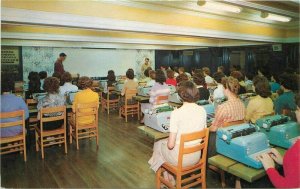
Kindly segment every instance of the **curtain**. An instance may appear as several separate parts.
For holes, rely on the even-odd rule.
[[[252,49],[246,49],[246,54],[245,69],[245,73],[253,73],[254,71],[254,67],[255,65],[254,66],[255,61],[254,63],[255,58],[255,54]]]

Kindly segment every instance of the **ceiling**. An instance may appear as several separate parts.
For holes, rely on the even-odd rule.
[[[188,1],[139,1],[134,3],[139,4],[147,4],[153,6],[152,8],[157,8],[162,7],[175,9],[184,11],[188,11],[191,13],[197,13],[203,15],[214,17],[217,17],[225,19],[235,19],[240,20],[257,22],[270,24],[275,26],[284,27],[288,26],[293,27],[299,27],[299,11],[300,1],[295,0],[289,1],[290,0],[282,1],[248,1],[238,0],[240,1],[234,0],[224,0],[216,1],[222,3],[235,5],[241,7],[242,11],[238,14],[225,12],[217,12],[209,10],[203,7],[201,7],[197,4],[197,0],[190,0]],[[265,11],[271,13],[279,14],[279,15],[292,17],[291,22],[287,23],[280,22],[263,19],[260,15],[261,11]]]
[[[155,1],[151,0],[137,1],[112,1],[92,0],[68,2],[64,0],[42,1],[34,0],[30,1],[4,0],[2,4],[1,19],[2,45],[14,45],[18,44],[32,46],[60,46],[94,48],[103,48],[170,49],[187,49],[209,47],[256,45],[270,43],[299,42],[299,0],[283,1],[266,1],[222,0],[223,3],[236,5],[243,9],[239,14],[211,11],[199,6],[197,0],[187,1]],[[266,20],[260,17],[261,11],[292,17],[291,22],[286,23]]]

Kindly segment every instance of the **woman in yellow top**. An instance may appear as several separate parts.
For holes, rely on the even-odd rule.
[[[72,109],[73,113],[76,113],[76,108],[77,104],[94,103],[98,105],[99,107],[99,97],[98,93],[94,92],[91,89],[93,81],[88,77],[84,76],[82,77],[80,77],[78,81],[78,86],[81,91],[77,92],[74,98]],[[79,120],[76,120],[81,124],[87,124],[91,123],[96,119],[92,116],[85,116],[80,118]],[[82,112],[87,112],[92,111],[89,109],[85,109],[87,110],[82,110]]]
[[[263,76],[256,76],[253,80],[253,85],[254,85],[257,96],[251,99],[246,109],[246,115],[245,120],[254,123],[256,122],[256,120],[267,115],[269,115],[273,113],[273,106],[274,108],[273,102],[270,97],[271,95],[271,91],[269,83],[267,79]]]

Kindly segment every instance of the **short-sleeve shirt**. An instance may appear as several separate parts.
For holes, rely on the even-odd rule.
[[[253,123],[255,123],[257,119],[258,119],[266,115],[273,113],[273,101],[268,97],[269,98],[264,98],[258,95],[257,96],[250,100],[248,105],[246,109],[246,115],[245,120],[249,120]]]
[[[29,116],[29,113],[27,105],[21,97],[18,97],[13,94],[3,94],[5,95],[1,95],[0,102],[1,112],[11,112],[19,110],[24,110],[24,117],[26,120]],[[15,127],[1,128],[1,137],[8,137],[18,135],[18,134],[23,132],[23,130],[21,126],[13,126]],[[17,121],[21,119],[19,118],[11,118],[7,119],[0,119],[0,122],[4,123],[7,122]]]
[[[221,127],[223,126],[224,122],[229,122],[243,120],[245,117],[245,106],[242,101],[238,98],[237,98],[226,101],[222,104],[218,105],[218,106],[215,113],[215,118],[212,124],[212,126]]]
[[[180,139],[182,134],[192,133],[195,132],[200,131],[207,127],[206,118],[206,112],[204,108],[194,103],[187,103],[185,102],[179,109],[175,109],[171,114],[170,121],[170,132],[173,133],[177,133],[176,138],[176,144],[180,144]],[[195,143],[196,142],[192,140],[191,145]]]

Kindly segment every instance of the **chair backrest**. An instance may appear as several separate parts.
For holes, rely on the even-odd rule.
[[[179,150],[178,165],[178,170],[182,170],[183,166],[183,159],[184,155],[185,155],[197,152],[201,152],[201,155],[199,161],[196,165],[204,165],[204,167],[207,165],[205,165],[207,154],[207,150],[209,134],[209,130],[210,129],[206,128],[201,131],[187,134],[183,134],[181,137]],[[186,143],[193,141],[197,141],[195,140],[199,141],[199,143],[194,145],[189,146],[185,146],[185,142]]]
[[[168,96],[158,96],[156,99],[156,105],[161,104],[167,101],[168,101]]]
[[[137,95],[137,89],[127,89],[125,92],[125,104],[127,104],[127,100],[131,100],[133,97]]]
[[[25,133],[25,121],[24,110],[17,110],[19,111],[7,112],[0,112],[0,119],[18,118],[21,118],[18,120],[4,123],[0,123],[0,128],[4,128],[18,126],[22,126],[23,128],[23,133]]]
[[[241,124],[246,122],[243,120],[237,120],[239,121],[225,122],[224,121],[223,127],[228,127],[229,126]]]
[[[95,116],[95,120],[97,124],[98,122],[98,102],[93,102],[91,103],[87,103],[77,104],[76,107],[76,119],[80,118],[78,117],[89,116]]]
[[[66,124],[66,106],[59,106],[55,107],[41,108],[40,113],[40,120],[41,132],[43,129],[43,123],[48,122],[56,121],[61,120],[65,121],[64,122],[63,126],[64,125]],[[55,114],[57,113],[61,113],[60,115],[54,116],[44,116],[47,115]]]

